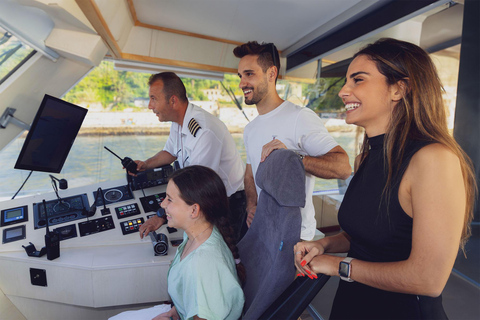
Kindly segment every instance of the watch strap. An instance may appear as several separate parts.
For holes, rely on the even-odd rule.
[[[156,214],[157,216],[161,218],[166,219],[166,213],[164,209],[160,207],[157,211]]]
[[[346,257],[340,262],[339,267],[339,274],[341,279],[348,282],[353,282],[355,281],[350,278],[352,268],[351,261],[355,258],[350,257]],[[348,270],[346,274],[345,275],[342,271],[342,264],[346,264],[348,266]]]

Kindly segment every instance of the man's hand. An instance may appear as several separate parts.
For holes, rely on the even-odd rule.
[[[270,154],[273,150],[280,149],[287,149],[284,143],[281,141],[277,139],[275,139],[266,144],[262,147],[261,160],[260,162],[263,162]]]
[[[253,220],[256,210],[256,206],[252,206],[254,207],[247,208],[247,216],[246,223],[249,229]]]
[[[166,220],[155,215],[149,219],[143,224],[141,225],[139,229],[140,237],[142,239],[150,233],[150,232],[155,231],[161,227],[164,223],[165,221]]]
[[[137,165],[137,172],[144,171],[147,169],[146,164],[144,161],[138,160],[134,160],[134,161]],[[129,171],[127,171],[129,175],[133,176],[137,176],[137,174],[132,173]],[[125,169],[124,167],[123,169]]]

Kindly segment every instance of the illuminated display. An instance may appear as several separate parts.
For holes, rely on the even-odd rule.
[[[1,226],[5,226],[17,223],[28,221],[28,211],[27,206],[21,206],[23,207],[9,208],[11,209],[2,210],[1,213]]]
[[[3,232],[3,237],[2,242],[3,244],[15,241],[22,240],[26,238],[26,232],[25,225],[20,225],[22,226],[13,227],[8,229],[4,229]]]

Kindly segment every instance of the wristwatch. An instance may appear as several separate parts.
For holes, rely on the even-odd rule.
[[[166,213],[164,209],[160,207],[157,211],[156,214],[159,218],[162,218],[166,220]]]
[[[339,263],[339,274],[341,279],[348,282],[352,282],[355,281],[350,278],[352,268],[351,263],[351,261],[355,258],[347,257],[344,260]]]
[[[295,152],[302,162],[303,160],[305,156],[306,155],[301,154],[297,152]]]

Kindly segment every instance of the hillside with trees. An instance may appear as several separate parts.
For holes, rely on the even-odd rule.
[[[119,111],[129,108],[136,110],[145,110],[141,107],[135,107],[135,99],[148,99],[148,80],[151,74],[114,70],[112,61],[104,60],[99,66],[95,68],[64,96],[64,99],[72,103],[86,105],[100,103],[104,111]],[[301,84],[301,97],[295,97],[299,101],[318,112],[339,110],[343,109],[343,105],[337,94],[344,82],[336,78],[323,80],[321,88],[316,84]],[[193,101],[207,101],[208,99],[204,93],[204,89],[222,88],[218,80],[181,78],[187,90],[187,97]],[[237,75],[225,74],[223,83],[227,88],[231,88],[237,97],[242,97],[243,94],[239,87],[240,80]],[[224,106],[236,106],[230,99],[219,101]],[[278,84],[289,84],[284,80],[279,80]],[[283,99],[285,92],[279,92]]]

